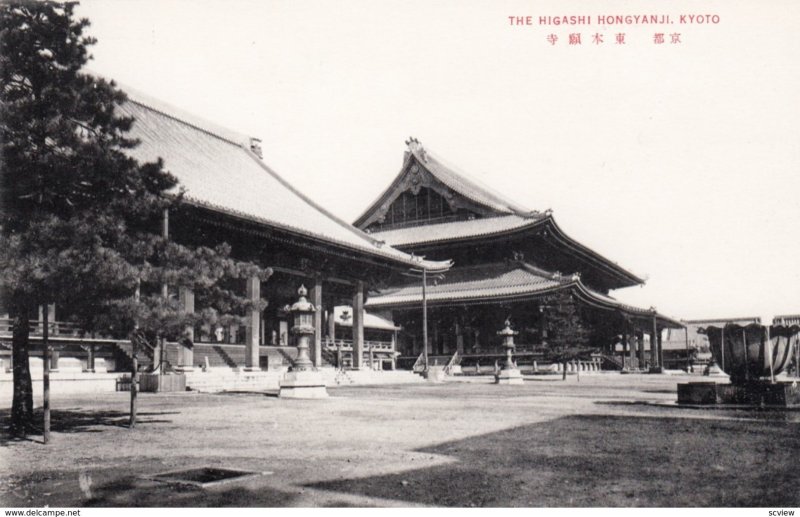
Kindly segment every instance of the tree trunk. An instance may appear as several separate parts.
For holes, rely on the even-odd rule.
[[[562,364],[562,380],[566,380],[567,376],[567,361],[563,361]]]
[[[49,306],[46,302],[43,306],[43,327],[42,339],[43,361],[43,443],[47,444],[50,440],[51,415],[50,408],[50,385],[51,351],[49,343]]]
[[[13,326],[12,345],[13,395],[10,427],[9,430],[12,435],[19,436],[24,436],[34,428],[33,406],[33,389],[29,363],[29,338],[30,334],[29,313],[27,308],[16,307]]]
[[[129,428],[133,428],[136,426],[137,412],[138,374],[138,338],[134,332],[131,336],[132,354],[132,367],[130,392],[131,396],[130,403]]]

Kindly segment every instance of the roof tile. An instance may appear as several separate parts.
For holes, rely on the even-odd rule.
[[[163,104],[153,109],[149,100],[141,101],[132,96],[119,109],[123,115],[131,116],[136,119],[129,136],[140,140],[140,145],[128,152],[139,161],[152,161],[160,157],[164,160],[165,168],[177,177],[189,200],[211,209],[247,217],[254,221],[295,232],[378,256],[418,265],[408,254],[385,245],[318,206],[270,169],[249,150],[240,135],[214,128],[208,129],[201,125],[164,111]],[[433,262],[428,267],[437,267]]]

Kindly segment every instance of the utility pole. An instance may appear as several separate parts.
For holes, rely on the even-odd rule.
[[[427,270],[423,268],[422,271],[422,302],[423,324],[423,357],[424,371],[428,372],[428,335],[427,312],[427,297],[426,293],[427,281]]]
[[[408,273],[403,273],[407,276],[417,278],[421,277],[422,283],[422,323],[423,345],[423,355],[424,371],[428,372],[428,338],[427,303],[427,270],[424,266],[419,268],[411,268]],[[448,268],[437,272],[434,276],[439,279],[444,278],[441,273],[448,271],[450,266],[446,267]],[[421,256],[413,256],[413,258],[420,261],[425,259]]]

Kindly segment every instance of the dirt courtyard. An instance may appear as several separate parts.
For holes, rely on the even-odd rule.
[[[564,380],[538,378],[527,380],[523,386],[495,386],[488,377],[435,385],[333,388],[326,400],[287,400],[261,394],[141,394],[139,425],[135,430],[127,429],[128,393],[53,397],[53,442],[43,446],[40,435],[21,442],[3,437],[0,446],[0,506],[419,506],[701,506],[800,506],[800,469],[796,468],[800,441],[800,412],[791,411],[702,410],[673,407],[677,383],[690,380],[689,376],[602,374]],[[164,484],[146,478],[157,473],[195,467],[233,468],[268,473],[204,489]],[[10,400],[0,399],[0,414],[6,427]]]

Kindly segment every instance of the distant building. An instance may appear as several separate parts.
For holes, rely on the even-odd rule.
[[[781,325],[785,326],[800,325],[800,314],[795,314],[791,315],[781,315],[773,317],[773,325]]]
[[[684,368],[689,360],[695,363],[706,364],[711,358],[711,351],[708,339],[703,330],[708,327],[724,327],[728,322],[744,326],[753,323],[761,323],[761,317],[734,317],[736,318],[684,320],[685,328],[667,329],[663,341],[663,347],[666,366],[676,368]]]

